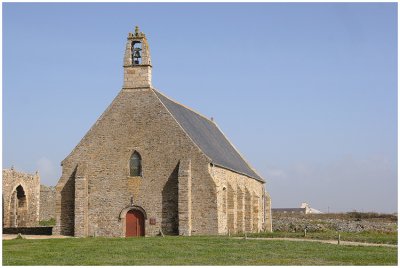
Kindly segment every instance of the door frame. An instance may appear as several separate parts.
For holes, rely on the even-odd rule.
[[[126,216],[128,212],[132,210],[136,210],[142,213],[144,218],[143,229],[144,227],[144,233],[146,236],[146,224],[147,216],[146,212],[142,207],[133,205],[135,206],[128,206],[121,210],[121,211],[119,214],[119,221],[121,221],[122,228],[121,237],[126,237]]]

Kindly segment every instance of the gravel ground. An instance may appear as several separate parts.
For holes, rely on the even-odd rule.
[[[28,239],[46,239],[63,238],[71,238],[70,236],[52,235],[22,235],[23,238]],[[2,237],[3,240],[10,240],[14,239],[19,235],[15,234],[3,234]]]

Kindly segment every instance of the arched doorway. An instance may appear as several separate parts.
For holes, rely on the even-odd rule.
[[[25,227],[27,223],[28,217],[28,211],[27,200],[26,195],[24,189],[20,184],[11,195],[10,210],[10,226],[13,227]]]
[[[132,237],[143,236],[145,235],[145,231],[144,226],[145,218],[142,212],[138,210],[132,209],[127,212],[126,217],[126,237]]]

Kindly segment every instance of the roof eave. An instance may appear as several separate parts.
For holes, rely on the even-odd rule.
[[[253,176],[250,175],[233,169],[220,164],[219,164],[212,162],[211,163],[212,165],[226,169],[231,171],[245,176],[250,178],[254,179],[263,183],[267,183],[266,182],[263,178],[260,177],[258,179],[257,177]]]

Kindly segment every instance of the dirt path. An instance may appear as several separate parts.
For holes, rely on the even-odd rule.
[[[315,242],[331,244],[338,244],[338,240],[325,240],[309,239],[289,238],[247,238],[245,239],[252,240],[272,240],[291,241],[296,241]],[[362,246],[373,246],[392,247],[397,247],[397,245],[389,244],[366,243],[360,242],[344,241],[340,241],[340,245]],[[246,238],[240,237],[233,237],[236,239],[244,239]]]
[[[249,238],[248,236],[247,240],[266,240],[295,241],[310,242],[314,242],[332,244],[338,244],[338,240],[322,240],[312,239],[290,238]],[[340,241],[340,245],[363,246],[370,246],[393,247],[397,247],[397,245],[389,244],[366,243],[360,242],[344,241]],[[28,239],[54,239],[67,238],[71,238],[71,236],[51,235],[22,235],[23,238]],[[14,239],[18,236],[14,234],[3,234],[2,237],[3,240],[9,240]],[[231,237],[234,239],[244,239],[246,238],[240,237]]]

